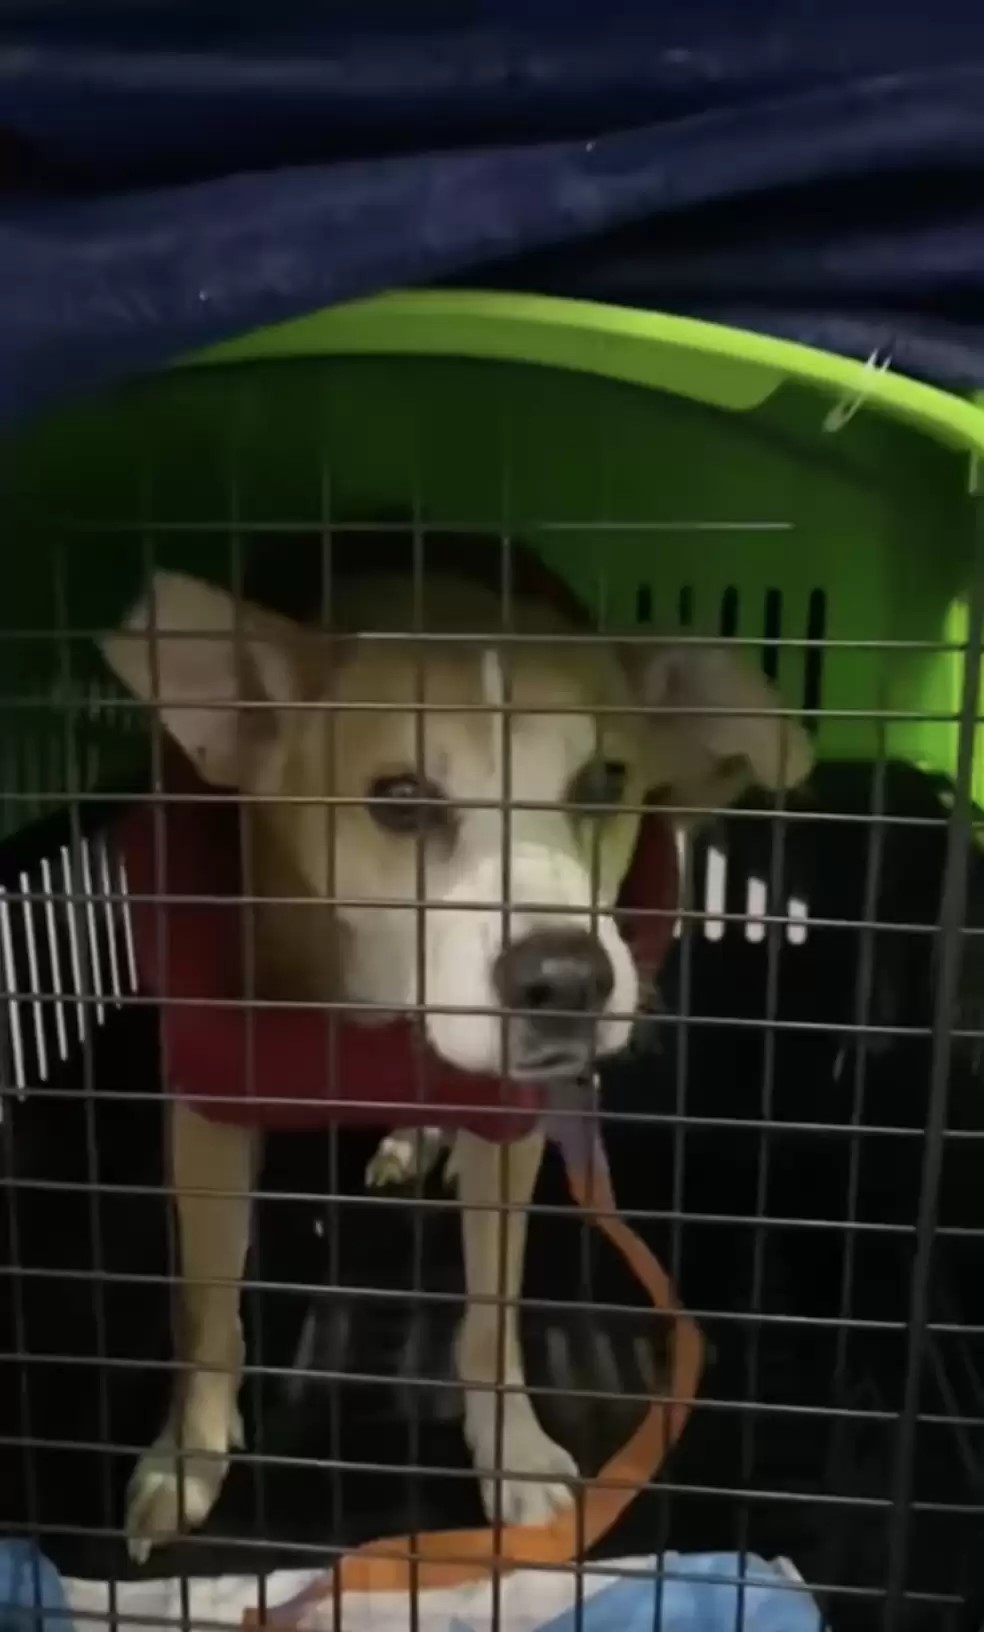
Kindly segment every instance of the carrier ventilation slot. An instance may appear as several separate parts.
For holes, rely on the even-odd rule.
[[[71,849],[67,844],[0,887],[0,982],[7,1040],[5,1082],[21,1099],[32,1086],[47,1082],[60,1064],[91,1035],[91,1027],[104,1025],[107,1013],[137,991],[137,972],[124,865],[112,859],[105,843],[84,838]]]
[[[739,624],[740,598],[738,588],[734,585],[727,587],[722,596],[719,620],[719,633],[724,637],[730,639],[738,633]]]
[[[807,647],[805,654],[803,708],[807,711],[817,711],[822,706],[823,672],[825,648],[821,643]],[[811,590],[808,607],[806,636],[808,640],[820,643],[825,640],[827,631],[827,600],[825,591],[819,588]],[[807,716],[807,728],[813,732],[817,729],[818,720]]]
[[[649,625],[653,620],[653,599],[651,586],[644,583],[637,586],[635,605],[635,619],[638,624]]]
[[[804,650],[802,707],[813,714],[822,707],[824,652],[823,644],[827,631],[827,598],[824,589],[814,588],[809,594],[803,638],[814,643]],[[771,586],[765,592],[763,605],[761,667],[767,678],[774,683],[777,678],[783,638],[784,602],[782,590]],[[717,634],[726,639],[738,635],[741,620],[742,596],[737,585],[728,585],[721,594],[717,617]],[[637,625],[652,625],[654,618],[654,597],[652,585],[639,583],[635,595],[635,620]],[[682,631],[693,627],[695,615],[695,592],[693,586],[685,584],[679,591],[677,601],[677,622]],[[815,732],[816,719],[808,719],[807,728]]]
[[[691,896],[702,916],[694,926],[708,941],[721,942],[729,928],[740,932],[747,943],[760,944],[766,942],[769,916],[781,917],[786,921],[780,927],[789,946],[804,946],[809,936],[809,911],[807,902],[801,896],[790,894],[778,912],[770,913],[769,901],[770,891],[766,881],[754,875],[745,875],[744,915],[739,919],[732,906],[733,919],[728,921],[729,854],[722,846],[711,844],[702,854],[702,865],[693,881]],[[686,848],[681,837],[678,842],[681,877],[686,877]],[[674,938],[680,938],[681,924],[679,919],[674,927]]]
[[[762,653],[762,669],[769,681],[776,682],[778,671],[779,645],[782,629],[782,592],[776,588],[769,588],[766,593],[765,600],[763,633],[765,642]]]

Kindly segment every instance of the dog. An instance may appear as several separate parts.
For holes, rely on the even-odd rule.
[[[366,1025],[422,1004],[429,1047],[456,1068],[534,1082],[578,1076],[627,1044],[639,996],[639,976],[611,911],[634,850],[642,808],[654,802],[696,813],[730,804],[749,784],[792,789],[810,770],[810,743],[798,722],[780,713],[768,682],[723,646],[574,640],[567,613],[536,596],[514,603],[510,639],[501,638],[501,597],[473,582],[444,575],[422,585],[401,572],[338,590],[329,631],[313,629],[181,574],[159,573],[102,649],[111,670],[146,705],[206,782],[253,796],[241,808],[249,826],[258,994],[351,1003]],[[209,1516],[242,1433],[237,1404],[242,1358],[239,1306],[260,1140],[255,1130],[219,1124],[177,1100],[169,1106],[168,1148],[180,1260],[174,1348],[181,1364],[166,1425],[136,1467],[128,1489],[126,1528],[134,1557]],[[572,1501],[578,1468],[540,1426],[525,1388],[518,1320],[528,1210],[542,1156],[540,1132],[502,1148],[466,1132],[455,1134],[451,1159],[461,1207],[467,1301],[456,1346],[466,1434],[489,1514],[518,1525],[543,1522]],[[400,1136],[384,1142],[368,1174],[372,1183],[408,1177],[417,1148]],[[425,1157],[440,1148],[440,1133],[424,1134]]]

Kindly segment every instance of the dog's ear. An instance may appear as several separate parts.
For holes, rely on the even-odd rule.
[[[186,753],[206,782],[231,787],[239,784],[255,751],[271,740],[276,729],[277,709],[263,706],[288,704],[297,693],[297,678],[291,654],[292,624],[205,583],[179,573],[156,573],[147,590],[125,617],[120,629],[101,640],[101,651],[109,666],[137,698],[156,707],[165,728]]]
[[[652,707],[657,750],[657,779],[670,784],[674,800],[702,809],[728,803],[751,785],[774,791],[794,789],[808,776],[814,760],[810,741],[801,724],[783,712],[783,701],[763,675],[728,646],[670,645],[637,659],[637,682],[643,701]]]

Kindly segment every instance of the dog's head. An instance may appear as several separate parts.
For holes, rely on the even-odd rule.
[[[304,628],[190,578],[163,573],[102,650],[113,669],[138,698],[155,704],[164,726],[208,782],[270,799],[266,823],[310,895],[332,904],[346,998],[390,1011],[422,1004],[432,1047],[457,1067],[532,1077],[568,1076],[626,1043],[638,997],[638,975],[611,913],[634,850],[644,803],[703,810],[727,804],[752,782],[774,789],[793,787],[810,768],[810,748],[799,726],[776,713],[777,701],[764,680],[724,649],[662,645],[625,651],[606,641],[571,641],[571,629],[549,606],[518,606],[510,639],[488,636],[502,615],[499,599],[472,586],[442,583],[429,596],[425,638],[404,633],[418,624],[408,583],[381,581],[355,601],[330,635]]]

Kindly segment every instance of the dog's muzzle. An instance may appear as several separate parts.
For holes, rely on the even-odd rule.
[[[552,1076],[579,1070],[590,1057],[596,1023],[603,1012],[614,988],[614,969],[606,951],[586,928],[539,928],[507,946],[498,956],[493,971],[493,984],[502,1007],[510,1013],[511,1069],[521,1075]]]

